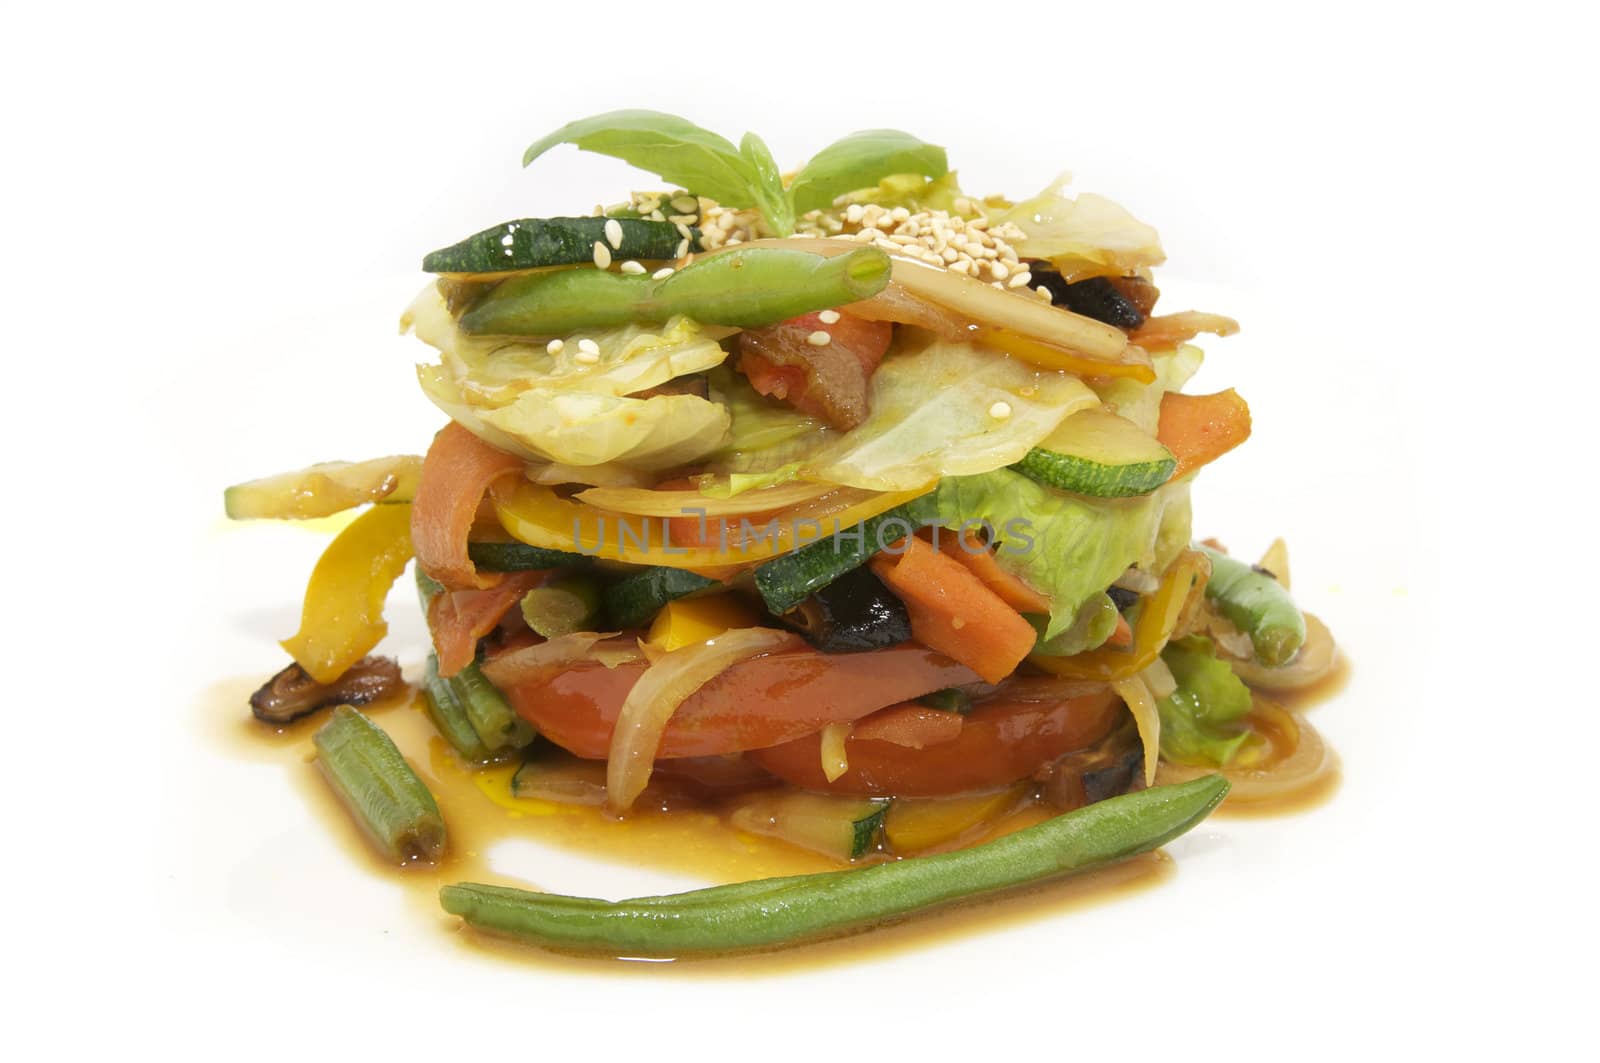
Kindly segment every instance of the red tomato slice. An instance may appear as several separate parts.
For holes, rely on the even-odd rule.
[[[740,663],[714,678],[683,703],[665,728],[658,756],[664,758],[715,756],[771,746],[814,733],[831,722],[852,721],[880,709],[944,688],[976,682],[977,677],[968,669],[919,644],[909,643],[869,653],[827,655],[808,649],[773,654]],[[504,692],[515,710],[550,740],[582,758],[606,758],[619,708],[646,665],[641,661],[608,669],[596,662],[583,662],[557,674],[510,686]]]
[[[750,757],[782,780],[807,790],[853,795],[938,796],[997,788],[1028,778],[1041,767],[1069,753],[1087,748],[1104,739],[1124,718],[1123,703],[1107,688],[1083,694],[1083,685],[1029,677],[1009,681],[975,707],[954,739],[918,750],[881,740],[846,739],[847,771],[830,784],[821,770],[820,736],[816,734],[750,753]]]

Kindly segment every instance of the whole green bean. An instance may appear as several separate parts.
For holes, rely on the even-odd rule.
[[[439,675],[437,656],[430,654],[428,659],[424,687],[427,712],[436,729],[462,757],[470,761],[484,761],[490,756],[490,752],[478,735],[467,716],[451,683]]]
[[[533,336],[562,335],[586,328],[610,327],[637,322],[659,323],[681,314],[701,323],[752,328],[869,298],[887,286],[892,268],[886,253],[868,246],[831,258],[805,251],[764,247],[730,250],[701,259],[665,277],[580,268],[521,275],[503,283],[460,318],[461,329],[472,334]]]
[[[787,945],[868,927],[942,905],[1094,868],[1153,849],[1194,827],[1220,803],[1230,787],[1221,775],[1209,775],[1188,782],[1111,798],[973,848],[860,868],[734,884],[680,894],[615,902],[536,893],[512,888],[468,883],[445,886],[440,891],[441,906],[475,927],[558,949],[628,955],[688,955]]]
[[[418,860],[435,861],[443,854],[447,841],[446,827],[433,797],[385,732],[350,706],[339,706],[313,739],[318,763],[328,781],[376,847],[397,864]]]
[[[1305,620],[1286,589],[1269,574],[1208,547],[1200,546],[1201,550],[1211,559],[1212,572],[1204,592],[1222,615],[1250,637],[1256,659],[1268,667],[1282,666],[1293,658],[1306,639]]]

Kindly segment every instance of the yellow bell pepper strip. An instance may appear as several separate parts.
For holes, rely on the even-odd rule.
[[[410,528],[410,504],[376,506],[347,526],[329,545],[315,566],[305,593],[300,630],[280,644],[318,683],[332,683],[379,642],[388,630],[381,614],[387,594],[413,555]]]
[[[1078,355],[1054,345],[1025,336],[1013,330],[994,326],[975,325],[971,336],[978,344],[1000,351],[1041,368],[1067,371],[1081,377],[1128,378],[1142,384],[1154,383],[1156,375],[1149,356],[1141,348],[1129,347],[1133,361],[1115,362]]]
[[[1114,682],[1136,676],[1155,660],[1171,636],[1196,579],[1203,581],[1209,576],[1209,562],[1197,551],[1189,550],[1181,554],[1171,565],[1156,592],[1142,604],[1131,649],[1101,648],[1069,657],[1032,656],[1028,659],[1041,669],[1059,676]]]
[[[908,491],[880,493],[814,522],[803,520],[787,522],[779,515],[772,535],[757,535],[747,542],[687,547],[673,546],[664,519],[616,514],[561,497],[549,488],[508,477],[491,485],[490,495],[498,521],[509,535],[528,545],[632,563],[695,570],[717,570],[730,566],[751,564],[788,552],[806,543],[850,527],[931,491],[934,484]]]
[[[761,612],[743,596],[731,591],[697,598],[672,601],[663,606],[651,624],[646,641],[648,646],[664,652],[707,641],[731,629],[756,626],[761,620]]]

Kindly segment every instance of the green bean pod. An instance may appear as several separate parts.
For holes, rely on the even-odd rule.
[[[428,715],[436,729],[464,759],[475,762],[489,759],[490,752],[477,733],[465,712],[451,682],[439,676],[437,655],[429,654],[424,685],[425,703]]]
[[[434,798],[385,732],[350,706],[338,706],[330,719],[313,737],[317,761],[330,784],[376,847],[391,860],[402,864],[418,860],[434,862],[444,853],[447,841],[446,827]]]
[[[457,884],[441,888],[441,905],[473,926],[553,949],[626,955],[676,956],[784,946],[866,928],[946,904],[1083,871],[1152,850],[1197,825],[1220,803],[1230,787],[1221,775],[1211,775],[1187,782],[1114,797],[973,848],[860,868],[720,886],[681,894],[615,902],[537,893],[493,885]]]
[[[1222,615],[1250,637],[1256,659],[1265,666],[1276,667],[1288,663],[1304,643],[1306,636],[1306,621],[1286,589],[1270,575],[1208,547],[1200,546],[1211,562],[1212,572],[1204,592]]]
[[[882,250],[866,246],[831,258],[805,251],[764,247],[728,250],[701,259],[665,277],[580,268],[521,275],[498,286],[459,320],[462,329],[471,334],[530,336],[564,335],[585,328],[611,327],[638,322],[662,323],[679,314],[705,324],[753,328],[872,297],[888,285],[892,266]]]
[[[467,717],[485,747],[492,753],[513,748],[521,748],[531,743],[536,736],[534,729],[512,709],[498,689],[482,674],[476,663],[471,663],[448,680]]]

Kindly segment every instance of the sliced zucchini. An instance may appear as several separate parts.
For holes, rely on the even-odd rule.
[[[612,260],[664,260],[677,258],[683,235],[674,223],[628,218],[583,217],[561,217],[544,219],[520,219],[506,222],[474,234],[454,245],[431,252],[422,260],[424,272],[454,274],[502,273],[544,267],[590,263],[594,260],[596,243],[602,244]],[[691,228],[689,250],[699,250],[699,231]],[[608,237],[607,225],[613,226],[609,236],[621,238],[615,245]]]
[[[891,804],[889,800],[834,796],[795,791],[758,794],[733,810],[731,821],[736,828],[752,833],[779,838],[792,844],[842,860],[854,860],[877,848]]]
[[[846,573],[808,597],[792,610],[777,617],[779,622],[801,634],[809,643],[825,653],[846,653],[863,652],[897,645],[911,638],[911,625],[905,605],[866,567],[862,566]]]
[[[1103,410],[1085,410],[1070,416],[1040,445],[1011,467],[1036,481],[1061,490],[1094,497],[1115,498],[1147,494],[1169,481],[1177,466],[1176,458],[1158,441],[1129,420]]]
[[[357,462],[328,462],[231,486],[224,490],[225,514],[231,519],[309,519],[327,516],[362,504],[378,502],[411,502],[419,480],[422,458],[411,455],[400,455]]]
[[[1004,790],[991,793],[950,797],[905,799],[895,801],[886,818],[886,837],[891,848],[897,854],[913,853],[958,840],[981,826],[993,822],[1016,806],[1028,790],[1028,783],[1018,783]]]
[[[888,545],[921,526],[923,513],[918,499],[865,520],[858,526],[821,539],[760,565],[755,571],[755,582],[769,611],[776,617],[788,612],[809,597],[847,573],[857,569]]]
[[[666,603],[716,585],[716,581],[685,570],[665,567],[651,567],[627,577],[613,584],[603,592],[603,602],[609,627],[620,629],[644,627]]]
[[[532,546],[518,542],[477,541],[468,543],[468,556],[480,570],[494,572],[531,571],[555,568],[588,565],[592,559],[585,555]]]
[[[511,790],[514,797],[539,799],[559,804],[599,807],[606,803],[606,764],[602,761],[584,760],[551,750],[542,750],[524,761],[512,777]]]

